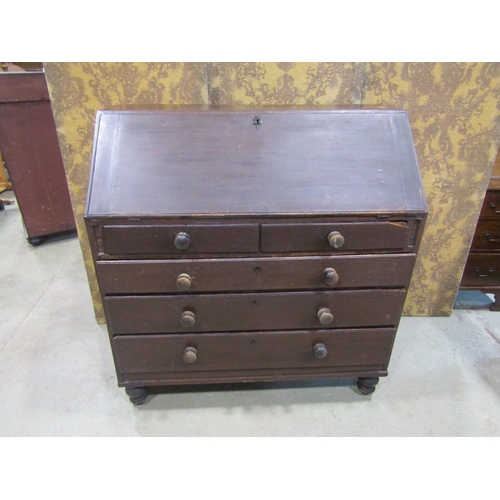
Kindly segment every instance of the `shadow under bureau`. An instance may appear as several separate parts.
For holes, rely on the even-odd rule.
[[[148,386],[160,385],[332,378],[357,378],[360,393],[370,394],[387,369],[425,221],[426,206],[407,115],[404,111],[291,107],[240,108],[181,106],[153,111],[101,111],[97,116],[91,175],[85,215],[119,383],[136,405],[145,401]]]

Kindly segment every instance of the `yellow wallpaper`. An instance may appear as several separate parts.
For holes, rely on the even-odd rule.
[[[409,114],[430,211],[418,261],[405,308],[405,314],[429,316],[450,314],[500,137],[500,63],[301,63],[45,63],[45,69],[87,271],[98,320],[104,320],[93,267],[82,219],[88,179],[95,112],[115,105],[178,104],[324,104],[337,105],[364,104],[406,109]]]
[[[268,105],[305,104],[312,105],[331,104],[336,105],[359,104],[365,63],[208,63],[210,104],[247,104]]]
[[[408,112],[425,191],[428,200],[429,214],[413,278],[405,306],[404,315],[445,316],[450,314],[458,288],[481,205],[500,140],[499,106],[500,88],[500,63],[366,63],[362,104],[402,108]]]
[[[83,218],[84,208],[90,167],[95,115],[97,110],[119,105],[184,104],[206,104],[208,100],[206,70],[206,63],[45,63],[44,65],[54,114],[80,240],[96,315],[98,322],[104,322],[104,315]]]

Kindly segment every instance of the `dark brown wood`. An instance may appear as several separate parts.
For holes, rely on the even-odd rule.
[[[137,215],[160,214],[166,215],[289,214],[325,213],[329,214],[364,213],[425,212],[426,208],[406,112],[390,110],[329,110],[278,108],[274,110],[261,108],[262,127],[257,130],[253,123],[255,111],[214,108],[174,108],[170,111],[153,111],[135,112],[103,111],[97,118],[97,151],[94,156],[91,189],[86,214],[91,215]]]
[[[497,219],[500,215],[500,192],[489,190],[486,195],[481,209],[480,216],[482,218],[493,218]]]
[[[44,74],[40,73],[24,72],[26,73],[0,73],[0,148],[9,173],[30,242],[36,244],[41,241],[40,237],[75,230],[75,223],[68,188],[46,84]]]
[[[465,286],[480,286],[478,287],[500,285],[500,253],[471,253],[469,256],[465,266],[461,284]]]
[[[348,251],[359,251],[382,250],[403,251],[409,244],[410,231],[407,222],[381,222],[371,223],[358,223],[346,224],[338,223],[322,224],[314,223],[289,225],[283,224],[263,224],[261,230],[262,241],[261,246],[263,252],[333,252],[342,253]],[[345,241],[339,248],[333,248],[329,243],[328,237],[331,232],[339,232]]]
[[[406,288],[409,283],[415,260],[414,254],[398,254],[394,255],[368,255],[325,257],[303,257],[243,259],[148,261],[97,261],[96,267],[101,290],[104,294],[119,294],[174,293],[179,292],[177,281],[179,276],[185,274],[191,277],[190,293],[231,291],[286,290],[333,288],[333,289],[350,288],[385,287]],[[338,276],[338,280],[332,286],[325,282],[324,273],[327,268],[333,268]]]
[[[354,367],[358,369],[385,370],[389,361],[395,334],[395,329],[382,329],[364,330],[357,329],[341,331],[320,330],[316,331],[264,332],[254,332],[194,335],[167,335],[119,336],[112,338],[120,369],[125,374],[148,374],[161,373],[167,377],[171,374],[187,372],[206,372],[206,378],[209,382],[211,371],[241,371],[261,369],[308,368],[319,370],[327,368],[337,368],[344,371],[348,368]],[[187,347],[195,348],[197,352],[196,361],[187,364],[183,359],[184,353]],[[314,346],[319,343],[323,343],[329,353],[324,358],[317,358],[314,354]]]
[[[305,292],[199,295],[112,297],[105,297],[104,302],[109,330],[113,334],[134,334],[188,332],[206,332],[248,330],[310,329],[323,327],[317,312],[322,308],[330,308],[334,320],[328,324],[328,328],[391,326],[398,324],[405,297],[405,290],[395,290],[376,290]],[[192,327],[184,327],[181,322],[182,315],[187,311],[194,312],[196,320]]]
[[[391,351],[425,223],[426,207],[406,113],[395,111],[340,110],[273,107],[263,109],[191,108],[174,107],[167,110],[140,112],[103,112],[98,115],[92,169],[85,217],[106,314],[119,385],[136,390],[150,385],[291,380],[333,377],[356,377],[360,391],[372,392],[379,377],[386,376]]]
[[[494,293],[495,301],[490,307],[490,311],[500,311],[500,255],[500,154],[498,154],[494,169],[491,176],[488,190],[485,196],[468,257],[461,280],[460,289],[475,289],[487,293]]]
[[[103,226],[102,231],[102,243],[104,252],[110,254],[120,254],[125,248],[128,254],[180,254],[257,252],[259,243],[259,228],[258,224],[234,225],[193,225],[165,226]],[[180,233],[189,235],[189,244],[182,248],[176,246],[175,241]]]
[[[15,73],[5,72],[0,72],[0,103],[20,103],[29,102],[50,101],[45,75],[42,71],[36,72],[23,72]]]
[[[500,250],[500,216],[498,220],[479,220],[475,231],[471,247],[472,250]]]
[[[262,369],[246,371],[209,371],[210,379],[205,378],[206,372],[161,373],[153,374],[126,374],[126,380],[119,379],[118,387],[134,387],[140,384],[145,387],[154,386],[173,386],[199,384],[240,383],[258,382],[312,381],[322,379],[347,379],[346,384],[350,383],[350,379],[356,379],[361,376],[366,377],[386,377],[389,373],[385,370],[372,370],[361,367],[345,369],[323,367],[319,369],[313,368]]]

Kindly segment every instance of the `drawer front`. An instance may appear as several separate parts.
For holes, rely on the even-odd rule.
[[[113,296],[104,298],[109,331],[114,334],[134,334],[190,332],[206,332],[309,329],[380,326],[392,326],[398,324],[405,297],[405,290],[370,290],[319,292],[298,292],[276,293],[159,296],[144,296],[130,297]]]
[[[238,291],[281,290],[331,288],[390,287],[407,288],[415,261],[415,254],[396,255],[282,258],[244,259],[197,260],[188,259],[167,261],[122,261],[118,262],[102,261],[95,263],[102,294],[127,294]]]
[[[261,251],[266,252],[334,252],[339,253],[353,251],[384,250],[401,251],[408,247],[410,234],[407,223],[383,222],[361,223],[340,223],[278,224],[263,224],[261,231]],[[333,232],[339,232],[344,241],[342,245],[337,248],[331,246],[327,237]]]
[[[472,243],[471,249],[496,250],[500,250],[500,221],[490,220],[480,220],[477,224]]]
[[[113,344],[119,370],[123,374],[133,374],[251,370],[262,369],[303,368],[344,368],[385,369],[388,365],[395,334],[395,329],[332,331],[325,330],[321,331],[262,332],[194,335],[166,335],[122,336],[114,337]],[[315,347],[319,344],[323,344],[326,350],[326,355],[320,359],[315,356]],[[189,363],[183,360],[186,348],[191,351]]]
[[[480,214],[480,217],[491,217],[500,218],[500,192],[493,192],[489,191],[486,195],[484,200]]]
[[[475,286],[479,287],[484,286],[496,286],[500,285],[500,254],[480,253],[482,254],[470,254],[466,263],[462,278],[461,285],[466,286]]]
[[[215,225],[189,225],[103,226],[101,235],[103,251],[111,255],[146,255],[181,254],[240,253],[252,253],[258,251],[259,241],[259,224],[239,224]]]

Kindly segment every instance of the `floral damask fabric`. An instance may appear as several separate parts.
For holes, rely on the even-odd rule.
[[[45,68],[64,161],[97,318],[102,322],[104,318],[88,243],[82,220],[88,180],[95,114],[97,110],[122,105],[182,104],[331,105],[367,105],[408,110],[429,208],[429,215],[404,313],[408,315],[435,316],[450,314],[500,138],[500,63],[284,63],[46,63]]]
[[[450,314],[459,284],[500,139],[500,63],[367,63],[365,72],[362,104],[404,109],[408,112],[428,205],[429,214],[413,278],[405,306],[404,315],[444,316]]]
[[[359,104],[365,63],[208,63],[209,87],[210,104],[216,104],[294,105]]]
[[[83,217],[90,167],[95,117],[97,110],[120,106],[137,105],[194,104],[207,104],[208,98],[206,63],[46,63],[44,67],[48,83],[58,134],[81,245],[96,315],[98,322],[104,322],[104,315],[85,227]]]

